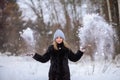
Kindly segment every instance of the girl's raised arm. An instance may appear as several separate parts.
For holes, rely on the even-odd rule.
[[[42,56],[40,54],[36,53],[35,54],[33,57],[34,59],[40,62],[44,63],[48,61],[49,61],[50,58],[51,46],[49,46],[45,54]]]

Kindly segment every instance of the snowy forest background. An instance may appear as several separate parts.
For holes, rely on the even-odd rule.
[[[97,14],[104,18],[106,22],[112,26],[116,32],[117,38],[114,45],[115,45],[115,55],[120,53],[120,43],[119,45],[120,37],[120,26],[119,28],[120,20],[120,15],[119,17],[120,11],[120,0],[90,0],[92,1],[86,0],[44,0],[46,1],[40,0],[35,0],[37,1],[29,0],[23,0],[25,1],[17,0],[0,0],[0,48],[1,53],[9,52],[13,55],[19,55],[27,53],[31,54],[32,52],[36,52],[43,53],[46,48],[49,44],[52,44],[52,40],[54,31],[58,28],[62,29],[65,33],[68,42],[73,50],[73,51],[78,50],[80,46],[79,29],[84,26],[83,22],[83,18],[85,14]]]
[[[52,43],[54,31],[58,28],[62,29],[65,32],[66,40],[69,44],[71,48],[74,52],[81,47],[87,47],[84,56],[78,62],[74,63],[70,62],[69,67],[70,65],[71,79],[74,80],[120,80],[120,38],[120,0],[0,0],[0,80],[47,80],[49,76],[47,76],[49,68],[50,63],[48,62],[44,64],[38,62],[32,59],[35,52],[37,52],[42,55],[43,55],[47,48]]]

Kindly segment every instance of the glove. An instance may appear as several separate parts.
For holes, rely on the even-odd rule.
[[[81,47],[80,46],[80,51],[85,52],[87,50],[85,48]]]

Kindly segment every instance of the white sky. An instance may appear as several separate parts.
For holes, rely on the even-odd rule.
[[[20,5],[20,10],[22,10],[22,15],[24,18],[24,20],[26,20],[30,19],[34,21],[36,18],[36,17],[32,10],[28,7],[26,3],[30,3],[29,2],[28,0],[18,0],[18,4]]]

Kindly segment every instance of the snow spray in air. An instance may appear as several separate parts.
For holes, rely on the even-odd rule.
[[[112,54],[113,56],[115,50],[113,49],[115,49],[114,46],[115,32],[111,25],[110,25],[106,22],[104,18],[97,14],[93,14],[95,13],[91,14],[87,14],[83,16],[83,27],[80,28],[79,31],[80,44],[82,47],[86,47],[88,51],[89,54],[92,54],[92,56],[99,55],[101,55],[108,59],[108,57],[112,57]]]

